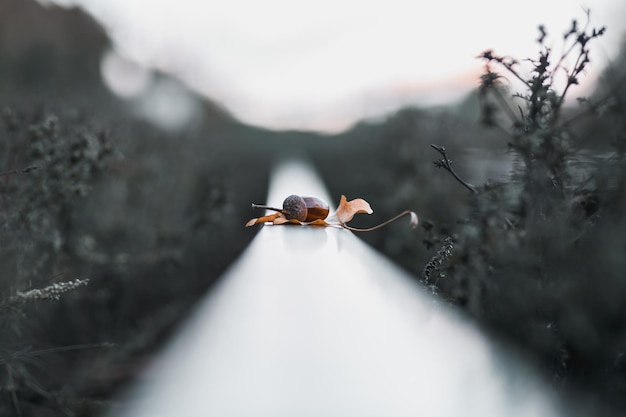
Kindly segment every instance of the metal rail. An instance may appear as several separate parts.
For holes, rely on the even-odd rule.
[[[198,308],[194,315],[163,354],[159,362],[130,394],[122,411],[115,416],[255,417],[472,416],[554,416],[562,414],[541,383],[528,371],[456,314],[440,305],[409,277],[347,230],[291,226],[264,226],[245,252]],[[312,171],[302,163],[286,163],[278,167],[273,175],[268,203],[279,205],[288,194],[311,195],[331,200]]]

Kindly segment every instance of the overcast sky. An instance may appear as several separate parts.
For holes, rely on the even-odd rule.
[[[585,22],[583,7],[591,8],[592,26],[608,26],[607,35],[591,47],[593,68],[599,70],[615,54],[626,25],[626,0],[535,0],[513,1],[491,0],[454,1],[384,0],[318,0],[307,2],[288,0],[176,0],[54,0],[61,4],[80,4],[96,17],[109,31],[115,43],[115,50],[105,63],[109,68],[126,69],[127,94],[133,94],[150,79],[148,75],[125,62],[121,58],[177,74],[191,87],[221,104],[244,122],[272,128],[291,128],[337,131],[362,118],[380,115],[408,104],[425,105],[443,103],[456,99],[476,85],[482,64],[475,57],[485,49],[492,48],[497,52],[522,58],[536,55],[537,26],[543,23],[554,37],[552,44],[559,51],[561,34],[570,27],[572,18]],[[117,88],[125,89],[123,81]]]

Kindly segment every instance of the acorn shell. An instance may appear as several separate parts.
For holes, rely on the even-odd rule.
[[[329,205],[324,201],[315,197],[304,197],[296,195],[290,195],[283,201],[283,213],[287,219],[294,219],[303,222],[310,222],[321,219],[325,219],[329,213]]]

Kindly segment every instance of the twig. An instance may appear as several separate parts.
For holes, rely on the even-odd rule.
[[[601,105],[605,103],[611,98],[615,96],[617,91],[626,83],[626,75],[622,75],[618,80],[614,81],[611,87],[610,91],[600,97],[601,98],[594,99],[595,104],[588,100],[589,107],[575,113],[575,114],[558,125],[559,128],[563,128],[569,125],[578,120],[582,117],[592,113],[596,111]]]
[[[2,173],[0,173],[0,176],[4,176],[14,174],[18,174],[27,173],[35,170],[39,168],[38,166],[32,166],[22,169],[15,170],[9,171]]]
[[[6,366],[7,374],[8,375],[9,383],[12,389],[11,390],[11,397],[16,414],[18,417],[22,417],[21,409],[19,405],[19,403],[16,392],[16,385],[13,376],[12,370],[10,366]]]
[[[499,89],[495,88],[492,91],[496,98],[496,99],[504,110],[507,115],[513,124],[520,122],[519,121],[515,113],[511,108],[509,104],[504,97]]]
[[[79,350],[83,350],[101,348],[112,348],[116,346],[115,344],[108,342],[103,342],[100,343],[69,345],[44,349],[32,350],[28,347],[20,351],[15,352],[7,357],[0,358],[0,365],[7,365],[11,363],[9,362],[30,359],[34,357],[46,355],[59,352],[65,352]]]
[[[431,144],[431,147],[439,152],[443,157],[443,159],[435,162],[435,166],[439,168],[444,168],[454,176],[454,178],[471,192],[473,193],[477,193],[477,188],[473,185],[468,183],[462,179],[460,177],[454,170],[451,165],[452,161],[448,159],[446,149],[433,144]]]

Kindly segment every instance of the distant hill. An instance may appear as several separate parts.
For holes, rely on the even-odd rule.
[[[23,105],[28,106],[44,104],[58,106],[64,103],[94,113],[124,117],[131,114],[128,107],[137,103],[124,102],[108,90],[102,79],[100,67],[103,54],[112,46],[105,29],[89,15],[79,8],[65,8],[53,5],[45,6],[33,0],[0,0],[0,101],[4,105]],[[197,95],[179,83],[172,83],[180,86],[182,93],[192,95],[193,101],[198,103],[203,117],[213,125],[233,121],[227,112],[218,105]],[[159,74],[155,79],[160,83],[170,77],[166,74]]]
[[[9,93],[18,95],[26,93],[43,94],[75,95],[86,89],[91,93],[103,89],[99,72],[99,63],[101,54],[109,44],[106,33],[94,20],[78,9],[64,9],[54,6],[45,7],[31,0],[0,0],[0,86],[5,96]]]

